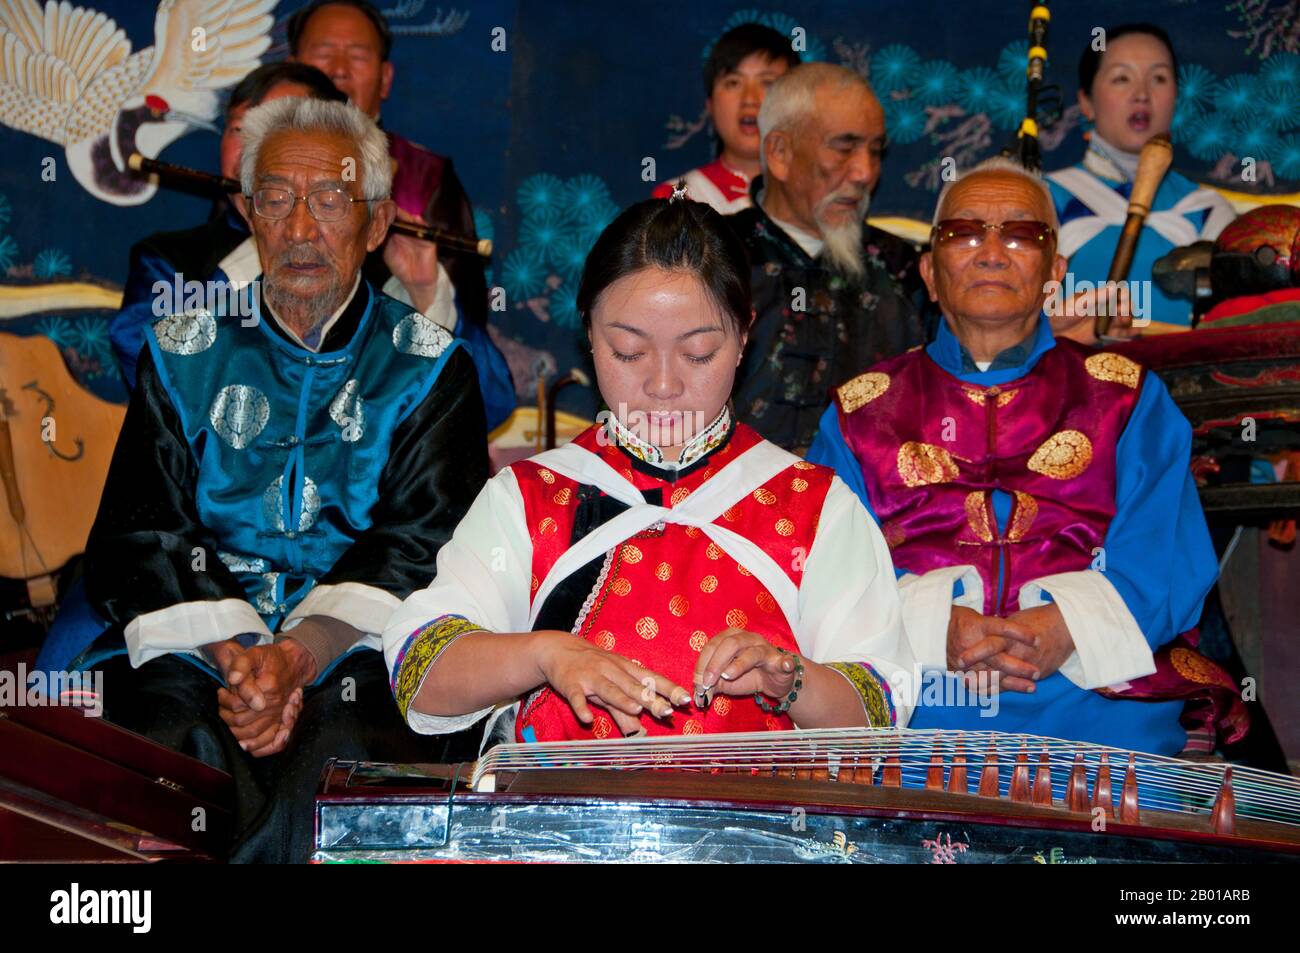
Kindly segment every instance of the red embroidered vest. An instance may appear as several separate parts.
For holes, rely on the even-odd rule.
[[[709,639],[730,627],[745,628],[792,652],[798,649],[791,627],[772,594],[747,570],[697,528],[668,523],[642,532],[611,550],[575,634],[606,650],[617,652],[691,690],[699,652]],[[782,568],[797,587],[816,533],[818,519],[833,471],[800,460],[727,509],[715,522],[754,541]],[[533,549],[531,592],[533,599],[554,563],[569,547],[580,487],[574,481],[528,460],[511,465],[522,493]],[[597,437],[602,428],[589,428],[574,442],[599,456],[640,490],[662,488],[664,507],[677,507],[697,488],[763,438],[741,423],[724,446],[712,453],[705,465],[672,484],[634,468],[627,453]],[[644,712],[640,721],[650,735],[789,729],[793,722],[764,714],[751,697],[716,696],[707,711],[684,705],[663,722]],[[537,741],[617,737],[621,734],[608,711],[593,703],[594,725],[585,727],[576,719],[567,701],[546,687],[525,700],[515,727],[520,741],[528,728]]]

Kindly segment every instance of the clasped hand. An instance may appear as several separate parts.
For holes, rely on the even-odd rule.
[[[969,608],[954,606],[950,618],[947,642],[947,666],[950,671],[970,674],[984,672],[995,673],[991,691],[1006,690],[1033,693],[1039,680],[1055,673],[1074,651],[1074,645],[1058,606],[1050,604],[1019,611],[1005,618],[983,615]]]
[[[217,644],[211,651],[226,684],[218,689],[219,716],[228,727],[243,749],[255,757],[263,757],[282,752],[288,741],[303,706],[303,687],[315,677],[315,664],[310,654],[293,638],[267,645],[258,645],[245,649],[233,640]]]
[[[642,734],[640,715],[646,711],[661,719],[670,717],[674,709],[693,703],[700,709],[708,707],[716,693],[737,696],[758,693],[781,699],[790,693],[795,677],[795,658],[779,650],[759,634],[730,627],[711,639],[702,649],[694,671],[693,694],[666,677],[612,651],[604,650],[564,632],[538,633],[544,637],[539,655],[539,674],[546,683],[569,703],[579,721],[590,726],[594,720],[588,701],[605,706],[624,735]]]

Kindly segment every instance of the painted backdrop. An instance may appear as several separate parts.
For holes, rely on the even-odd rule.
[[[496,241],[489,282],[505,289],[505,310],[494,315],[494,330],[510,360],[522,402],[533,403],[538,373],[553,374],[581,361],[574,296],[583,259],[594,238],[619,208],[648,194],[644,160],[652,157],[658,178],[669,177],[708,159],[713,148],[702,105],[700,70],[709,44],[728,27],[752,18],[802,38],[806,58],[845,64],[869,76],[885,105],[891,144],[872,214],[928,218],[945,155],[964,166],[1005,146],[1021,118],[1027,2],[830,0],[813,5],[782,0],[757,7],[669,0],[631,6],[551,0],[465,2],[438,6],[426,0],[387,0],[386,11],[394,29],[396,78],[384,124],[453,158],[476,207],[480,234]],[[155,0],[88,0],[87,8],[14,0],[0,8],[5,45],[0,80],[0,329],[46,334],[59,345],[78,379],[105,397],[124,398],[107,338],[107,319],[125,274],[129,245],[149,232],[193,225],[207,216],[206,202],[173,192],[113,194],[114,136],[132,135],[171,162],[215,170],[217,139],[201,123],[220,114],[220,94],[257,62],[284,57],[284,21],[300,0],[236,0],[241,22],[203,23],[205,3],[175,0],[164,23]],[[1300,0],[1090,0],[1052,3],[1048,81],[1060,85],[1061,119],[1044,133],[1045,164],[1050,169],[1076,161],[1083,150],[1073,77],[1078,56],[1095,28],[1139,17],[1165,25],[1181,55],[1181,102],[1175,125],[1179,167],[1193,177],[1242,191],[1291,192],[1300,189]],[[223,36],[219,55],[206,59],[183,53],[184,39],[197,24]],[[591,414],[594,395],[571,387],[561,403],[574,412]],[[168,84],[165,116],[142,79]],[[1246,157],[1255,159],[1255,184],[1239,181]]]

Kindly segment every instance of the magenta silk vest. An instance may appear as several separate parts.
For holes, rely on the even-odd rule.
[[[917,574],[952,565],[972,564],[986,585],[984,614],[1003,616],[1018,609],[1019,589],[1028,581],[1053,574],[1090,568],[1115,513],[1116,448],[1140,394],[1143,368],[1123,356],[1096,352],[1068,340],[1058,340],[1022,379],[987,388],[962,381],[941,368],[924,350],[912,351],[883,362],[837,390],[842,432],[862,468],[866,489],[897,567]],[[1004,532],[999,532],[990,492],[996,488],[1011,494],[1014,503]],[[1003,590],[998,593],[999,559],[1003,560]]]

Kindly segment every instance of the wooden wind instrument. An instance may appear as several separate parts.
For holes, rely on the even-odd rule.
[[[1128,206],[1126,220],[1116,247],[1107,278],[1107,282],[1120,282],[1126,280],[1132,265],[1133,256],[1145,221],[1159,186],[1172,163],[1173,151],[1169,137],[1162,134],[1151,137],[1142,148]],[[1108,333],[1113,316],[1103,305],[1099,307],[1095,322],[1095,331],[1099,339]]]
[[[241,184],[235,179],[149,158],[134,152],[127,160],[128,167],[134,171],[158,177],[160,184],[168,185],[185,184],[205,190],[236,193],[241,191]],[[441,251],[477,255],[488,259],[493,252],[493,242],[489,239],[477,239],[444,228],[394,220],[390,227],[390,232],[436,243]]]

